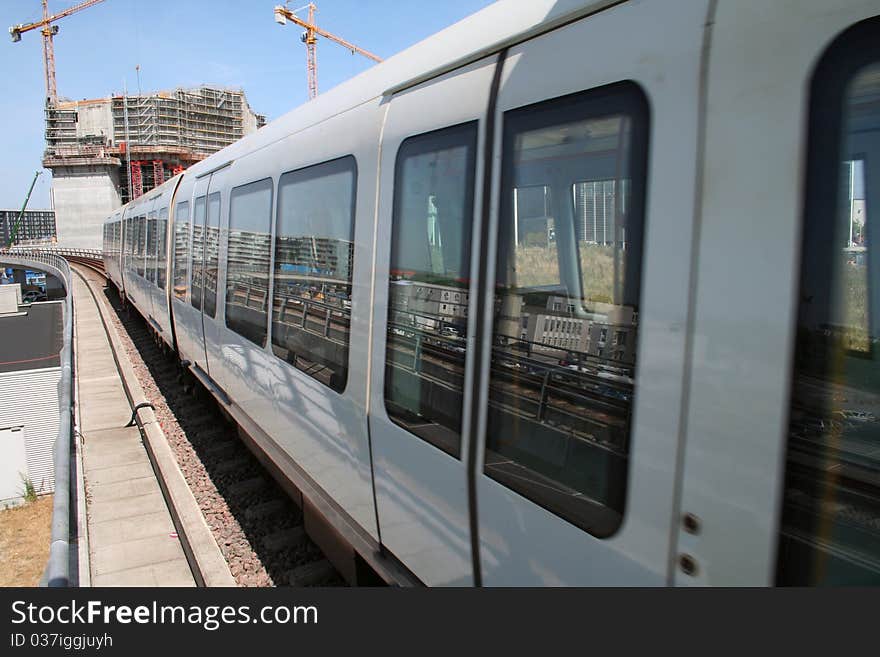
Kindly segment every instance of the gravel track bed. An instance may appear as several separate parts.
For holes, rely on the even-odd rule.
[[[346,585],[341,577],[330,567],[317,547],[303,534],[301,511],[265,470],[238,437],[236,428],[221,415],[209,394],[179,367],[174,356],[163,353],[143,318],[134,310],[122,309],[116,289],[108,285],[104,293],[114,311],[111,318],[120,336],[129,359],[147,398],[155,406],[155,414],[190,487],[238,585],[250,587],[301,585]],[[86,276],[93,280],[95,275],[90,272]]]

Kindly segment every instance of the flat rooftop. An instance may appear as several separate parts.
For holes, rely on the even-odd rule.
[[[60,354],[63,344],[64,305],[62,301],[52,301],[19,306],[19,312],[0,317],[0,373],[55,367],[60,367]]]

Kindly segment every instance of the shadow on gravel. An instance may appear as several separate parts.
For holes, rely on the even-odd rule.
[[[226,421],[208,392],[178,365],[177,356],[163,353],[143,318],[132,307],[123,308],[115,287],[107,286],[103,292],[144,363],[168,409],[179,425],[181,432],[177,432],[167,413],[157,404],[156,413],[178,458],[179,464],[206,518],[238,584],[242,586],[295,585],[345,586],[345,582],[329,565],[318,548],[304,535],[301,510],[268,473],[239,438],[235,426]],[[197,463],[180,456],[181,450],[176,448],[183,440],[191,445],[207,476],[207,482]],[[214,494],[214,486],[221,499]]]

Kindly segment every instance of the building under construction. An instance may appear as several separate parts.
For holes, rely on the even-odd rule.
[[[243,91],[207,87],[139,95],[76,101],[60,101],[46,108],[46,148],[43,165],[53,171],[52,200],[56,216],[58,245],[73,248],[101,248],[102,222],[115,209],[161,184],[170,177],[264,125],[266,117],[252,112]]]

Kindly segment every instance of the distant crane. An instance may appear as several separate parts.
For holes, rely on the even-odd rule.
[[[315,98],[318,94],[317,64],[316,45],[318,34],[339,44],[354,53],[360,54],[376,62],[382,62],[381,58],[316,26],[314,15],[317,7],[313,2],[307,5],[292,11],[282,6],[275,6],[274,11],[275,22],[285,26],[287,19],[306,30],[301,38],[307,49],[307,63],[309,99]],[[299,11],[308,8],[308,20],[304,20],[295,15],[295,11]]]
[[[42,170],[36,171],[25,199],[20,212],[15,223],[12,228],[9,240],[7,247],[10,248],[14,245],[20,225],[33,190],[38,177],[42,174]]]
[[[105,0],[87,0],[62,11],[54,15],[49,15],[48,0],[42,0],[42,6],[43,16],[41,20],[26,24],[21,24],[10,27],[9,32],[14,43],[20,41],[23,33],[40,28],[43,39],[43,51],[45,70],[47,103],[50,107],[57,103],[57,92],[53,38],[59,31],[58,26],[52,23],[72,14],[97,4]]]

